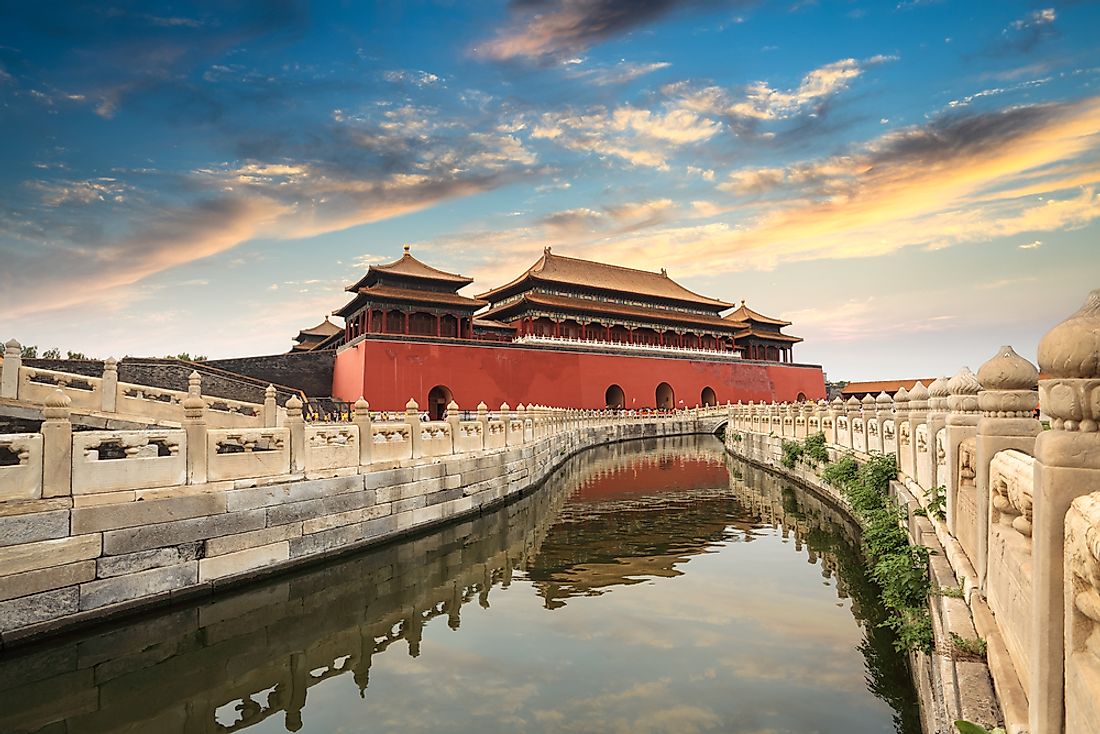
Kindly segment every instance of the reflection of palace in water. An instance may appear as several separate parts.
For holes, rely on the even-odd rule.
[[[750,541],[768,525],[780,526],[831,577],[838,566],[825,541],[813,542],[814,533],[851,532],[832,508],[802,493],[795,499],[787,483],[722,455],[718,444],[683,438],[599,447],[577,456],[536,492],[493,513],[413,539],[196,606],[174,610],[76,639],[28,649],[0,661],[0,732],[64,731],[92,733],[153,731],[213,734],[240,730],[279,715],[288,731],[301,729],[311,686],[349,673],[365,698],[372,658],[403,639],[411,656],[420,655],[424,625],[439,617],[458,630],[463,605],[471,601],[487,607],[492,586],[508,587],[517,570],[525,570],[547,607],[561,606],[566,598],[649,577],[679,575],[677,567],[721,542]]]

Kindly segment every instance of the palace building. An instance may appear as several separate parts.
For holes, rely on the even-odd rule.
[[[377,409],[401,410],[410,395],[435,416],[453,399],[468,410],[483,400],[494,410],[505,402],[592,408],[675,408],[729,401],[819,399],[826,393],[820,366],[794,364],[792,346],[802,339],[781,333],[790,322],[761,315],[753,310],[695,293],[671,279],[665,270],[656,273],[554,254],[549,246],[532,266],[511,281],[474,297],[459,294],[473,279],[434,268],[414,257],[407,245],[401,258],[388,264],[370,266],[364,276],[346,289],[352,298],[335,313],[346,321],[343,330],[327,321],[300,333],[293,351],[332,349],[336,351],[332,396],[350,402],[362,395]]]

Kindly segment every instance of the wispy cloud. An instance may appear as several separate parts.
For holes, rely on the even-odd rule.
[[[513,0],[509,6],[509,19],[493,38],[474,46],[473,53],[477,56],[494,60],[526,59],[544,62],[561,59],[580,53],[591,46],[654,22],[675,12],[704,9],[710,7],[747,5],[747,2],[704,0]]]

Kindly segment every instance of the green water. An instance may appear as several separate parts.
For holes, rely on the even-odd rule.
[[[635,442],[590,450],[568,462],[550,483],[516,503],[459,525],[196,605],[138,619],[0,657],[0,732],[143,732],[201,734],[221,732],[603,732],[657,733],[736,732],[745,734],[919,732],[915,700],[904,659],[895,654],[856,550],[854,530],[835,509],[781,480],[724,456],[716,438],[687,438]]]

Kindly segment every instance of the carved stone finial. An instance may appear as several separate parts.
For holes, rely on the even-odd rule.
[[[1080,309],[1048,332],[1040,342],[1038,350],[1039,365],[1044,373],[1056,378],[1093,379],[1100,377],[1100,289],[1092,291]]]
[[[935,379],[928,387],[930,398],[946,398],[950,393],[948,385],[949,379],[945,376],[940,376]]]
[[[364,412],[369,410],[369,404],[362,395],[354,402],[354,408],[356,412]]]
[[[201,395],[201,376],[197,371],[193,370],[188,377],[188,393],[192,395]]]
[[[273,385],[269,384],[265,389],[265,399],[275,399],[277,392]]]
[[[410,397],[409,401],[405,404],[406,410],[418,410],[419,406],[416,400]]]
[[[830,405],[836,408],[842,408],[844,403],[843,399],[839,395],[831,401]]]
[[[105,361],[104,366],[105,370],[109,371],[113,371],[117,370],[117,366],[118,362],[114,357],[108,357]]]
[[[1011,346],[1006,345],[999,348],[996,354],[979,368],[977,378],[983,390],[1036,390],[1038,383],[1038,369],[1028,361],[1016,353]]]
[[[892,401],[892,397],[884,391],[882,391],[875,397],[875,401],[879,406],[885,405],[889,405]]]
[[[876,403],[876,399],[869,393],[863,397],[861,402],[863,407],[866,409],[873,409]]]
[[[302,400],[296,395],[292,395],[286,402],[285,406],[288,412],[292,411],[296,411],[300,412],[303,406]]]
[[[910,399],[910,395],[908,390],[902,385],[894,395],[893,399],[895,403],[908,403]]]
[[[483,401],[481,401],[477,406],[477,412],[481,412],[489,410],[487,404]]]
[[[21,351],[21,344],[15,339],[13,338],[6,342],[5,343],[5,347],[6,351]]]
[[[981,389],[981,385],[976,376],[970,371],[968,367],[963,367],[959,372],[948,381],[948,388],[949,396],[976,395]]]
[[[456,401],[452,399],[446,406],[448,412],[454,411],[458,411],[459,407]]]
[[[500,409],[503,413],[510,410],[510,406],[507,402],[503,402],[500,407]]]
[[[860,400],[855,397],[856,396],[851,396],[846,403],[848,409],[853,410],[858,410],[861,404]]]
[[[929,397],[929,392],[926,386],[919,380],[914,386],[912,390],[907,393],[908,400],[911,402],[916,401],[926,401]]]
[[[68,408],[71,404],[71,398],[68,397],[62,389],[58,388],[48,395],[43,404],[48,408]]]

